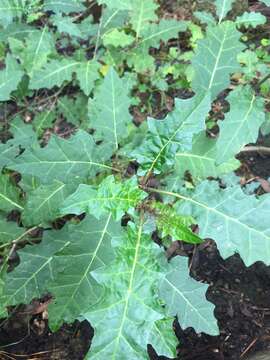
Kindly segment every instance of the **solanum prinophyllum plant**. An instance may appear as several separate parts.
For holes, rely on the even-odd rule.
[[[51,294],[53,299],[49,306],[49,323],[52,330],[59,328],[63,322],[72,322],[76,319],[88,320],[94,328],[94,337],[86,359],[147,359],[147,345],[151,344],[160,355],[175,357],[177,342],[171,325],[176,317],[183,328],[192,327],[198,332],[216,335],[220,332],[214,313],[214,305],[205,298],[208,285],[194,280],[189,274],[188,258],[177,256],[168,261],[165,250],[175,239],[197,245],[208,238],[214,239],[223,259],[238,252],[247,266],[259,260],[270,266],[270,228],[269,223],[270,195],[255,196],[246,193],[232,174],[241,164],[235,157],[247,144],[256,142],[260,128],[269,122],[265,106],[270,96],[260,91],[269,73],[269,62],[254,58],[252,49],[243,40],[245,29],[263,25],[267,20],[262,14],[253,12],[234,15],[230,10],[239,1],[227,0],[214,0],[215,13],[196,12],[194,22],[160,18],[159,5],[153,0],[99,0],[98,17],[91,15],[92,2],[80,0],[59,1],[49,0],[2,0],[0,6],[0,52],[2,67],[0,74],[0,101],[7,118],[2,129],[8,134],[0,145],[0,247],[2,256],[0,289],[2,318],[8,316],[8,308]],[[139,126],[134,123],[131,108],[140,101],[136,94],[139,87],[151,92],[154,85],[164,94],[170,87],[176,89],[181,84],[192,90],[188,99],[175,98],[174,108],[161,120],[150,117]],[[224,90],[229,107],[223,120],[218,120],[219,134],[214,138],[209,137],[206,130],[211,122],[211,105]],[[175,48],[167,41],[177,38],[179,43],[189,31],[193,35],[188,51]],[[59,119],[69,124],[70,131],[66,136],[48,135],[56,129]],[[9,271],[10,256],[14,251],[18,252],[20,263],[13,271]],[[157,62],[157,56],[162,46],[169,47],[170,56]],[[162,242],[162,246],[152,241],[154,232]],[[187,171],[192,179],[192,186],[184,180]],[[10,115],[15,103],[18,109]],[[194,233],[192,225],[197,225],[198,231]]]

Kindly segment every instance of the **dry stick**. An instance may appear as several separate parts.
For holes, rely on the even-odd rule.
[[[240,152],[240,153],[244,153],[255,152],[269,154],[270,156],[270,147],[262,146],[245,146]]]
[[[258,337],[256,337],[249,345],[240,356],[241,359],[254,345],[258,340]]]

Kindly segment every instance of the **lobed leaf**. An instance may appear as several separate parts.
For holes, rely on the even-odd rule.
[[[194,179],[204,179],[208,177],[218,177],[224,174],[230,173],[236,169],[240,166],[240,162],[233,157],[233,155],[221,164],[217,165],[218,157],[217,152],[218,152],[216,139],[214,139],[207,137],[205,132],[202,132],[197,135],[194,138],[191,151],[181,151],[181,148],[176,154],[176,164],[174,173],[179,179],[183,178],[186,171],[190,173]]]
[[[0,174],[0,210],[7,212],[14,210],[23,210],[22,201],[20,196],[20,192],[19,188],[14,185],[11,181],[9,176],[7,175],[2,174],[1,176]]]
[[[89,99],[89,126],[95,129],[94,137],[96,141],[106,141],[106,143],[110,145],[113,151],[117,151],[120,143],[124,139],[128,136],[128,125],[132,126],[132,118],[129,112],[129,108],[131,104],[131,100],[128,95],[131,89],[129,83],[124,79],[119,78],[118,74],[111,68],[105,77],[103,82],[95,94],[94,99]]]
[[[239,70],[239,65],[237,61],[237,55],[244,49],[244,45],[239,42],[241,33],[237,31],[234,22],[226,21],[216,26],[209,26],[207,29],[206,38],[198,41],[198,45],[195,52],[195,55],[192,60],[192,64],[195,74],[192,81],[192,87],[195,92],[202,92],[211,91],[211,98],[213,99],[223,90],[229,86],[229,75]]]
[[[94,176],[100,171],[105,170],[111,170],[112,168],[104,163],[110,156],[106,148],[96,145],[91,136],[85,132],[80,130],[68,140],[53,136],[46,147],[42,148],[33,147],[27,150],[22,154],[8,164],[8,168],[12,169],[24,174],[35,176],[41,180],[43,184],[48,184],[55,180],[66,182],[69,179],[81,180],[82,181],[89,177]]]
[[[214,305],[206,300],[205,294],[209,285],[194,280],[190,277],[189,273],[188,258],[176,257],[170,261],[172,269],[164,278],[159,286],[159,291],[160,297],[166,302],[166,310],[169,315],[173,315],[177,314],[178,318],[183,329],[192,326],[196,332],[202,332],[213,335],[219,335],[219,329],[213,313],[214,309]]]
[[[187,192],[179,195],[175,194],[176,197],[182,200],[177,206],[178,213],[184,215],[190,215],[194,217],[198,223],[200,228],[199,235],[203,238],[211,238],[215,240],[220,253],[223,258],[227,258],[235,253],[239,253],[247,267],[258,261],[263,261],[266,265],[270,265],[270,231],[268,223],[264,220],[268,217],[270,197],[267,194],[259,197],[248,195],[244,193],[238,184],[230,186],[224,190],[220,189],[218,183],[211,181],[205,181],[196,187],[194,192]]]
[[[256,142],[260,126],[265,122],[264,101],[262,98],[257,97],[249,86],[243,88],[240,86],[231,92],[227,98],[230,104],[230,112],[225,115],[224,121],[220,121],[218,124],[220,128],[219,136],[216,144],[217,152],[216,163],[221,164],[229,160],[239,152],[242,148],[245,145],[252,142]]]

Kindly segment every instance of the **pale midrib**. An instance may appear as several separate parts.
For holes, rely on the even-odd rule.
[[[111,74],[111,78],[112,96],[112,104],[113,122],[114,134],[115,144],[116,152],[118,149],[118,141],[117,134],[116,117],[116,113],[115,98],[115,94],[114,77],[112,72]]]
[[[45,76],[44,76],[41,78],[37,80],[36,79],[36,83],[38,83],[42,82],[47,79],[52,77],[52,76],[62,72],[65,70],[66,70],[71,67],[76,67],[74,66],[80,64],[79,62],[75,62],[70,64],[69,64],[57,69],[54,71]],[[50,66],[50,63],[49,64]]]
[[[140,36],[140,32],[142,20],[142,16],[144,5],[144,0],[140,2],[142,3],[141,4],[139,16],[136,30],[136,40],[138,40]]]
[[[185,157],[192,158],[190,157],[201,159],[199,160],[204,160],[214,162],[214,159],[209,157],[198,155],[190,153],[176,153],[176,157]]]
[[[9,198],[4,195],[5,194],[0,193],[0,198],[2,198],[6,201],[12,205],[13,205],[21,210],[25,209],[24,208]]]
[[[136,267],[138,260],[141,242],[142,228],[142,219],[138,230],[138,235],[136,245],[134,258],[132,268],[130,274],[130,279],[125,300],[125,305],[124,309],[121,323],[119,329],[118,336],[117,336],[113,354],[112,359],[118,360],[117,353],[118,348],[124,325],[124,324],[126,320],[129,302],[130,296],[132,295],[133,285]]]
[[[223,0],[223,2],[221,12],[219,19],[219,24],[220,24],[224,16],[225,6],[225,4],[227,0]]]
[[[227,33],[227,27],[226,27],[222,41],[220,44],[219,52],[218,53],[215,64],[211,77],[208,88],[208,90],[210,90],[213,84],[213,83],[216,73],[220,59],[223,49],[224,44],[226,39]]]
[[[70,160],[64,161],[45,161],[41,160],[43,161],[29,162],[25,163],[28,165],[49,164],[66,164],[64,165],[71,164],[85,164],[97,166],[115,170],[115,169],[111,167],[101,163],[97,163],[90,161],[75,161]],[[18,165],[26,165],[24,164],[15,164]]]

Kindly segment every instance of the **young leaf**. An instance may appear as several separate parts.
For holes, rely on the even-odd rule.
[[[268,194],[259,197],[259,199],[254,196],[246,195],[241,189],[238,184],[229,187],[224,190],[220,189],[218,183],[211,181],[205,181],[198,185],[193,193],[186,192],[182,194],[176,194],[164,192],[165,195],[171,195],[182,200],[177,206],[177,213],[184,215],[190,215],[194,217],[199,225],[199,235],[203,238],[211,238],[216,241],[220,254],[225,259],[237,252],[248,267],[257,261],[264,261],[266,265],[270,265],[270,230],[268,222],[265,221],[268,215],[270,198]]]
[[[102,146],[96,146],[90,134],[80,130],[68,140],[53,136],[46,147],[42,148],[35,148],[27,149],[23,154],[19,156],[7,165],[11,169],[18,171],[22,174],[28,174],[40,178],[43,184],[47,184],[55,180],[66,182],[67,181],[72,181],[73,178],[82,180],[96,175],[98,171],[113,169],[103,163],[111,156]]]
[[[171,271],[163,279],[159,287],[159,296],[165,301],[167,313],[173,316],[177,315],[182,328],[193,327],[196,332],[203,332],[212,335],[218,335],[219,333],[218,325],[213,313],[214,309],[214,305],[206,300],[205,295],[208,285],[194,280],[189,276],[188,258],[176,257],[170,261]]]
[[[232,3],[236,0],[215,0],[215,2],[218,18],[219,16],[219,23],[226,17],[227,13],[231,10],[232,6]]]
[[[95,129],[94,137],[96,141],[103,140],[112,147],[113,151],[117,150],[120,142],[128,136],[128,125],[132,125],[132,118],[129,112],[129,108],[131,104],[131,100],[128,96],[130,89],[128,82],[124,79],[120,78],[112,67],[107,74],[103,82],[95,94],[94,99],[89,99],[89,116],[90,124],[88,126]]]
[[[190,243],[197,244],[203,242],[189,227],[196,222],[191,216],[181,216],[177,214],[174,208],[169,205],[161,203],[153,203],[151,207],[152,207],[155,213],[157,229],[161,232],[161,238],[171,236],[172,240],[181,240]]]
[[[51,17],[53,24],[53,25],[57,27],[57,30],[61,33],[66,33],[72,37],[73,36],[78,37],[82,37],[82,34],[78,25],[73,22],[71,17],[67,16],[64,16],[64,17],[60,14],[58,14]]]
[[[26,203],[22,215],[22,221],[25,226],[29,226],[41,224],[46,224],[60,216],[60,207],[68,195],[69,196],[76,188],[76,182],[73,180],[71,184],[66,184],[56,180],[52,184],[48,185],[41,185],[36,189],[29,193],[26,199]]]
[[[86,312],[82,315],[94,326],[95,334],[90,351],[87,358],[92,359],[130,359],[145,360],[147,357],[147,345],[153,337],[153,327],[155,322],[164,318],[163,310],[154,294],[156,289],[157,283],[161,277],[159,259],[163,257],[162,250],[151,240],[150,235],[142,234],[142,223],[137,227],[129,225],[125,237],[116,243],[116,257],[113,263],[103,269],[94,272],[93,275],[96,280],[106,288],[105,293],[101,300]],[[168,354],[168,347],[160,342],[160,346],[164,345],[162,350],[171,357],[175,354]],[[105,331],[110,323],[110,332]]]
[[[85,10],[85,6],[83,4],[83,0],[44,0],[44,10],[47,11],[52,11],[56,13],[63,13],[68,14],[72,12],[80,12]]]
[[[83,62],[79,63],[76,67],[75,71],[81,88],[85,94],[85,95],[89,96],[94,87],[95,83],[96,80],[99,79],[99,70],[100,66],[98,62],[91,60],[92,61]]]
[[[236,20],[236,25],[239,26],[243,26],[247,28],[250,26],[254,28],[258,26],[258,25],[262,25],[266,23],[267,20],[265,16],[258,12],[244,12],[242,15],[237,17]]]
[[[14,210],[23,210],[22,201],[20,197],[20,190],[16,186],[11,183],[10,178],[8,175],[2,175],[4,174],[0,175],[0,210],[7,212]]]
[[[120,182],[116,182],[113,176],[109,176],[99,185],[98,189],[92,186],[81,184],[75,193],[71,195],[65,200],[61,209],[62,215],[69,214],[76,214],[78,215],[84,212],[91,214],[98,218],[106,212],[111,212],[114,219],[119,221],[126,212],[133,214],[135,209],[139,202],[143,200],[147,195],[146,193],[138,188],[137,181],[135,177],[121,183]]]
[[[217,140],[207,137],[205,131],[203,131],[194,137],[193,143],[191,151],[181,151],[181,148],[176,154],[176,158],[175,175],[179,177],[179,179],[183,177],[186,171],[190,173],[194,179],[204,179],[208,177],[218,177],[221,175],[232,172],[240,166],[240,162],[233,157],[230,158],[225,162],[219,165],[216,164],[216,159],[218,159],[217,150]]]
[[[92,272],[109,264],[114,259],[114,251],[110,242],[118,241],[122,242],[122,233],[121,226],[113,221],[111,215],[107,215],[98,221],[93,217],[87,216],[82,222],[77,225],[68,225],[69,237],[69,244],[64,248],[55,254],[51,267],[55,278],[51,278],[48,284],[48,289],[54,296],[56,300],[49,308],[51,326],[57,328],[63,321],[70,322],[82,314],[98,301],[102,293],[102,289],[97,283],[92,276]]]
[[[5,69],[1,70],[0,73],[0,101],[2,101],[9,100],[11,92],[17,89],[17,87],[23,76],[23,72],[21,68],[14,58],[9,54],[8,53],[5,62]]]
[[[71,81],[73,72],[75,71],[77,67],[80,63],[71,59],[65,59],[59,60],[53,60],[46,64],[40,69],[34,72],[30,81],[30,89],[35,89],[46,88],[50,89],[55,86],[59,86],[58,87],[62,85],[64,81]]]
[[[209,26],[207,29],[206,38],[199,41],[192,61],[192,65],[195,72],[195,75],[192,82],[192,87],[195,92],[200,92],[211,91],[212,100],[223,90],[229,86],[229,75],[239,70],[240,67],[237,61],[237,55],[244,49],[244,45],[239,42],[241,33],[237,31],[233,22],[227,21],[215,26]]]
[[[168,114],[166,118],[163,120],[148,119],[148,124],[149,132],[143,144],[131,154],[138,162],[141,167],[139,171],[139,175],[150,174],[152,171],[157,174],[168,169],[170,166],[174,165],[176,152],[181,148],[188,150],[190,150],[192,145],[192,139],[194,135],[204,129],[205,125],[205,119],[210,109],[210,97],[208,93],[202,95],[200,94],[186,100],[176,99],[174,111]]]
[[[238,153],[244,145],[252,142],[256,142],[259,129],[265,120],[264,101],[263,99],[256,96],[250,87],[244,87],[239,86],[235,90],[231,92],[227,98],[230,104],[230,112],[225,115],[224,121],[219,121],[220,133],[216,144],[217,150],[217,156],[216,160],[217,164],[221,164],[230,159]]]

